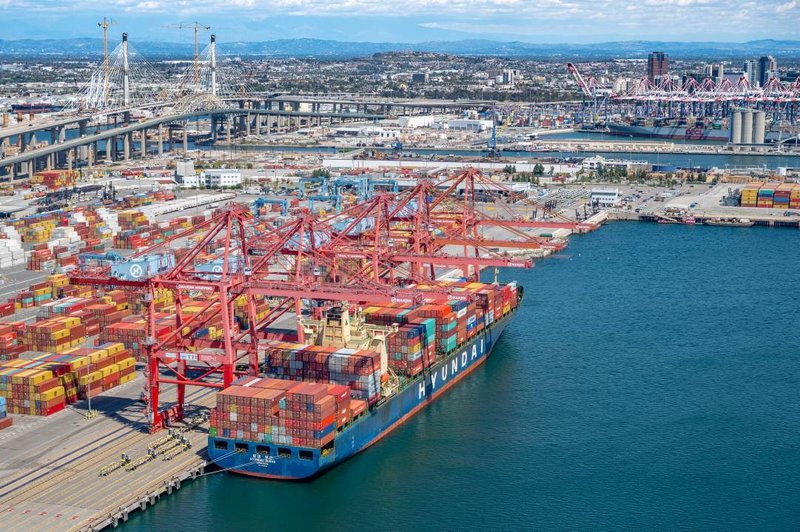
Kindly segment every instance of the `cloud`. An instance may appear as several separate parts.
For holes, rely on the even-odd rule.
[[[619,0],[405,0],[401,3],[384,0],[0,0],[0,10],[7,28],[12,27],[16,36],[27,27],[32,35],[44,29],[49,31],[91,34],[93,24],[75,21],[81,15],[84,19],[111,16],[123,27],[152,35],[165,25],[196,19],[244,39],[237,27],[248,21],[262,20],[266,17],[291,19],[290,23],[272,28],[272,37],[298,36],[289,31],[313,20],[313,37],[356,33],[373,40],[388,39],[387,28],[391,30],[393,40],[404,40],[406,33],[432,38],[452,38],[462,34],[501,38],[555,39],[559,42],[582,41],[598,39],[721,40],[739,41],[766,37],[797,38],[796,16],[774,16],[778,13],[796,12],[800,0],[639,0],[635,2]],[[320,19],[329,19],[328,27]],[[257,37],[265,38],[263,31]]]

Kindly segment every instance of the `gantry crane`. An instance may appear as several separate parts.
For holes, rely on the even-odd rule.
[[[182,244],[183,250],[169,270],[134,280],[113,277],[112,266],[80,267],[71,273],[72,283],[122,287],[142,293],[146,320],[146,390],[148,417],[152,431],[160,429],[170,420],[182,417],[187,386],[221,389],[230,385],[238,375],[258,373],[259,343],[265,339],[267,327],[292,312],[296,317],[296,341],[304,342],[304,326],[299,318],[311,310],[309,302],[366,304],[371,303],[441,301],[473,297],[438,280],[437,269],[451,267],[463,269],[465,277],[476,279],[483,267],[532,267],[532,260],[509,257],[488,248],[516,246],[526,248],[542,246],[542,239],[532,238],[511,225],[507,229],[521,240],[493,240],[480,236],[479,227],[492,221],[476,208],[476,185],[484,179],[475,169],[438,181],[422,178],[416,187],[401,194],[382,192],[335,215],[320,217],[305,209],[286,224],[265,229],[245,205],[232,204],[208,219],[158,245],[133,255],[134,259]],[[176,306],[172,315],[158,318],[153,302],[161,291],[171,291]],[[165,384],[177,386],[177,402],[167,408],[161,402],[161,389]],[[186,249],[184,240],[193,235],[197,243]],[[464,251],[456,255],[447,251],[454,244]],[[205,334],[212,327],[218,334]],[[463,196],[454,195],[463,188]]]

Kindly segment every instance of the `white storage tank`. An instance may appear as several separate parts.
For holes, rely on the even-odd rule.
[[[738,111],[734,111],[732,114],[731,127],[731,137],[730,141],[734,144],[742,144],[742,112]]]
[[[753,137],[753,144],[765,144],[765,135],[766,115],[764,111],[757,111],[754,116]]]
[[[752,144],[753,140],[753,110],[748,110],[743,113],[742,124],[742,144]]]

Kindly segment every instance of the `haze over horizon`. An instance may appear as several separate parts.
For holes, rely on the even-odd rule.
[[[521,0],[409,0],[402,4],[364,0],[177,0],[115,0],[110,4],[96,0],[0,0],[0,11],[5,23],[2,39],[48,39],[101,36],[97,23],[106,15],[118,24],[110,29],[111,36],[127,31],[137,40],[188,42],[193,38],[189,26],[179,29],[179,24],[196,20],[211,27],[221,41],[262,41],[278,39],[312,38],[345,41],[393,42],[447,41],[465,39],[485,39],[534,43],[586,43],[633,40],[742,42],[761,39],[799,39],[800,0],[645,0],[636,4],[613,0],[543,0],[536,2]]]

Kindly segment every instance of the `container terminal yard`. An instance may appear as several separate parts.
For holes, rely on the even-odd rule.
[[[6,529],[98,529],[125,521],[131,512],[145,509],[196,476],[231,471],[281,478],[305,477],[303,462],[274,473],[258,473],[280,461],[286,449],[312,449],[314,467],[324,471],[325,435],[302,439],[289,424],[265,425],[240,408],[250,388],[272,397],[264,408],[274,413],[300,399],[274,387],[276,380],[323,380],[335,388],[339,372],[321,375],[310,360],[336,356],[335,346],[374,347],[376,334],[391,351],[427,319],[434,325],[443,302],[447,308],[491,293],[491,286],[473,281],[499,267],[525,267],[566,247],[571,236],[595,231],[606,219],[713,225],[799,227],[800,186],[787,182],[745,180],[741,183],[687,183],[671,186],[567,183],[536,186],[485,176],[475,169],[398,174],[308,174],[285,168],[253,189],[222,191],[176,190],[165,178],[109,177],[89,181],[69,172],[43,172],[30,187],[4,199],[1,301],[0,394],[3,398],[0,437],[0,509]],[[373,359],[388,370],[363,389],[353,388],[332,435],[368,426],[362,417],[420,379],[432,379],[440,362],[435,354],[425,354],[422,339],[397,351],[398,358]],[[475,320],[453,336],[456,350],[512,314],[512,305],[463,307]],[[89,182],[101,183],[91,194],[51,197],[44,190],[83,186]],[[50,200],[59,202],[55,211],[34,212]],[[431,346],[442,331],[440,322],[428,333]],[[349,320],[346,330],[334,309],[346,310]],[[341,378],[354,386],[366,376]],[[409,346],[421,356],[408,359]]]
[[[607,220],[636,220],[685,225],[800,227],[800,187],[797,168],[724,170],[647,162],[643,154],[705,156],[751,154],[775,161],[794,161],[797,148],[795,113],[798,86],[775,81],[760,93],[761,109],[741,110],[750,95],[727,83],[688,88],[648,85],[645,93],[609,92],[568,65],[585,99],[580,106],[592,138],[540,138],[573,132],[565,120],[534,120],[531,105],[523,128],[514,123],[524,107],[481,101],[273,95],[251,91],[217,68],[216,39],[196,58],[184,84],[142,92],[139,58],[129,57],[126,33],[106,61],[124,67],[100,70],[64,114],[4,122],[0,128],[2,187],[0,219],[0,517],[4,530],[96,530],[116,526],[202,475],[227,474],[290,480],[314,478],[381,440],[483,363],[524,300],[536,296],[515,282],[497,283],[499,268],[526,268],[568,247],[570,237],[596,232]],[[638,106],[653,96],[699,104],[712,93],[731,130],[676,115],[670,122],[594,123],[599,110]],[[515,151],[628,152],[628,158],[532,156],[508,161],[499,156]],[[722,144],[634,140],[631,132],[661,133],[670,128],[669,139],[717,132]],[[296,146],[281,154],[245,148]],[[614,141],[593,135],[621,134],[631,140]],[[410,152],[420,146],[442,152],[433,155]],[[769,107],[785,97],[792,101],[779,109]],[[333,155],[321,145],[344,150]]]
[[[96,529],[115,525],[199,475],[227,470],[277,478],[313,476],[364,448],[425,405],[424,396],[433,399],[483,361],[513,313],[524,288],[479,283],[479,273],[502,267],[532,267],[533,261],[565,248],[570,235],[596,231],[601,217],[575,220],[473,170],[414,176],[415,185],[402,191],[391,180],[343,175],[334,194],[329,177],[308,177],[282,183],[284,196],[215,192],[165,191],[147,184],[144,192],[124,194],[127,179],[108,179],[90,195],[51,197],[44,191],[77,188],[75,172],[45,172],[34,176],[32,187],[5,204],[10,217],[4,223],[2,339],[0,382],[5,427],[0,433],[0,508],[5,530]],[[251,389],[270,399],[265,413],[242,402]],[[330,420],[293,413],[297,404],[332,412]],[[43,199],[61,202],[56,210],[30,214]],[[326,360],[323,373],[313,360]],[[455,380],[442,386],[450,371]],[[345,441],[360,442],[345,450]]]

